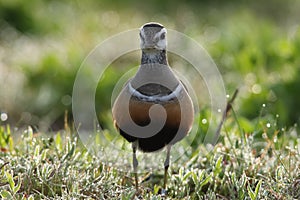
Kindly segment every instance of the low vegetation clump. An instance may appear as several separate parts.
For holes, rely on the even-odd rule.
[[[209,146],[200,143],[190,152],[186,152],[186,156],[190,157],[186,163],[174,162],[171,167],[168,189],[168,197],[174,199],[300,199],[300,140],[295,126],[289,129],[277,130],[276,124],[272,127],[261,120],[256,131],[249,133],[245,133],[237,125],[239,121],[229,118],[225,124],[220,138],[217,144],[209,151]],[[14,137],[12,131],[9,126],[1,126],[0,133],[0,143],[1,147],[0,158],[0,193],[3,199],[68,199],[72,198],[79,199],[135,199],[135,191],[132,170],[122,171],[112,164],[107,164],[103,162],[84,147],[76,134],[68,128],[52,135],[33,132],[31,127],[22,132],[19,138]],[[163,199],[160,193],[162,183],[163,171],[152,173],[143,173],[144,178],[142,182],[140,198],[149,199]]]

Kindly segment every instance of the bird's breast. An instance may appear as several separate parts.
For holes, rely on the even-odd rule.
[[[190,129],[192,125],[194,116],[194,111],[192,102],[189,96],[184,88],[180,86],[181,91],[179,91],[175,97],[173,93],[169,94],[170,98],[166,98],[162,97],[158,98],[152,98],[146,100],[142,97],[133,95],[127,85],[122,91],[116,100],[113,107],[113,117],[119,129],[120,128],[129,126],[133,122],[140,126],[146,126],[151,123],[151,116],[152,117],[156,121],[165,120],[165,126],[173,128],[183,127],[183,130],[187,133]],[[166,115],[162,115],[161,111],[153,109],[150,116],[149,112],[150,112],[152,106],[156,105],[160,105],[164,111]],[[129,116],[125,114],[129,112]]]
[[[147,152],[157,151],[168,144],[173,144],[181,140],[187,135],[191,128],[193,123],[194,113],[193,105],[191,99],[182,85],[176,88],[170,95],[167,90],[167,99],[164,95],[157,98],[144,98],[145,94],[141,96],[136,94],[136,91],[132,91],[129,83],[121,92],[114,103],[113,110],[113,116],[115,124],[123,137],[130,142],[138,140],[139,147],[142,151]],[[163,125],[159,127],[159,131],[152,134],[152,136],[147,137],[147,133],[153,129],[148,130],[147,128],[154,124],[163,120],[165,120]],[[128,127],[133,127],[132,122],[140,127],[146,128],[147,130],[142,131],[138,128],[135,130],[131,128],[129,132]],[[159,105],[160,109],[164,109],[165,116],[161,111],[151,108]]]
[[[158,121],[161,121],[166,120],[166,125],[172,127],[170,126],[175,127],[179,126],[181,119],[181,110],[180,105],[178,100],[174,100],[166,102],[161,102],[157,103],[153,102],[142,101],[133,97],[130,101],[129,108],[129,112],[132,119],[135,123],[141,126],[145,126],[151,123],[149,112],[152,106],[158,105],[162,106],[162,109],[164,109],[166,115],[162,115],[160,110],[152,110],[151,115],[152,118]]]

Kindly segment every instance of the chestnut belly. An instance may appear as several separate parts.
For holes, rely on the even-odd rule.
[[[118,127],[121,135],[128,141],[131,142],[138,140],[138,146],[141,151],[147,152],[151,152],[159,150],[169,144],[174,144],[184,138],[187,134],[190,129],[193,118],[193,109],[191,103],[180,105],[177,100],[162,103],[158,103],[139,101],[132,98],[130,102],[129,108],[129,112],[132,120],[138,125],[142,127],[146,126],[150,123],[149,110],[152,106],[156,104],[160,104],[165,109],[166,113],[166,119],[165,118],[161,116],[154,113],[154,117],[159,120],[162,117],[161,121],[162,120],[166,120],[163,126],[155,135],[149,137],[145,137],[144,133],[136,133],[141,135],[141,137],[134,136],[130,133],[126,133],[126,132],[122,130],[122,127]],[[123,124],[126,128],[126,123],[127,122],[123,121]]]

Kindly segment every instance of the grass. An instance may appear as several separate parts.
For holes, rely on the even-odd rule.
[[[295,127],[279,130],[273,120],[266,124],[265,117],[258,120],[255,132],[244,133],[239,125],[239,118],[232,112],[223,127],[219,141],[210,152],[205,145],[201,144],[191,152],[187,153],[190,159],[185,163],[175,162],[171,166],[168,189],[168,198],[174,199],[300,199],[300,139]],[[101,162],[99,158],[87,151],[80,141],[77,135],[66,125],[65,130],[52,135],[33,132],[31,126],[23,131],[19,140],[8,126],[0,126],[0,142],[1,146],[0,159],[0,193],[3,199],[133,199],[135,194],[132,170],[120,171],[114,164],[110,165]],[[142,184],[142,193],[140,198],[147,199],[164,199],[159,194],[162,183],[163,169],[152,174],[143,173],[138,176],[145,179]]]

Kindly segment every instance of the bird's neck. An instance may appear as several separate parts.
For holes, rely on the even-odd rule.
[[[146,51],[142,50],[142,56],[141,63],[142,65],[153,64],[168,65],[167,59],[166,50],[160,50]]]
[[[142,57],[141,66],[140,66],[138,71],[131,81],[132,86],[136,89],[148,83],[152,83],[159,84],[168,88],[172,90],[173,89],[177,87],[178,83],[178,81],[168,64],[167,59],[166,50],[154,50],[152,51],[142,51]]]

